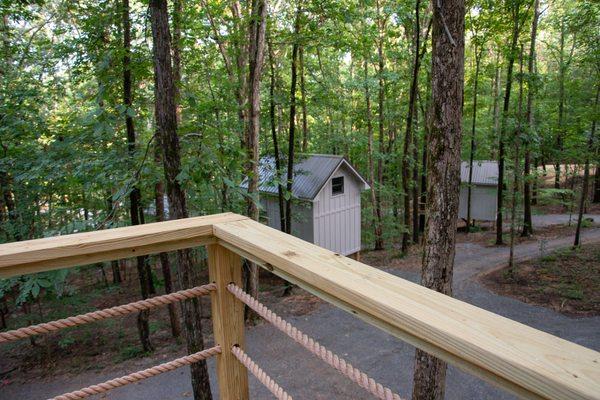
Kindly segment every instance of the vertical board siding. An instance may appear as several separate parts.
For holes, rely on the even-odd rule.
[[[471,218],[484,221],[495,221],[496,217],[497,206],[496,187],[485,185],[478,185],[474,184],[472,187],[471,208]],[[459,202],[459,218],[466,219],[467,215],[468,191],[467,185],[463,184],[461,186]]]
[[[327,182],[314,202],[314,224],[315,228],[314,243],[320,246],[343,255],[348,255],[359,251],[361,246],[360,207],[360,199],[361,183],[347,167],[343,165]],[[344,176],[344,193],[332,197],[332,178]]]
[[[308,201],[300,201],[297,203],[292,204],[292,234],[297,237],[307,241],[313,243],[314,239],[313,217],[312,208],[312,203]],[[261,198],[261,204],[263,208],[263,212],[267,219],[267,226],[280,230],[280,216],[278,200],[277,198],[269,195],[263,195]]]

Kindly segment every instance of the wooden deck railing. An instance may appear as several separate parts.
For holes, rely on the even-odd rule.
[[[243,305],[226,288],[231,282],[241,286],[241,257],[254,261],[266,269],[395,336],[495,385],[499,386],[523,398],[538,399],[600,399],[600,353],[444,295],[280,232],[239,215],[230,213],[208,216],[0,245],[0,278],[191,247],[207,244],[210,279],[218,287],[211,294],[215,343],[222,350],[216,357],[221,399],[248,399],[248,381],[246,369],[229,349],[236,344],[244,349]]]

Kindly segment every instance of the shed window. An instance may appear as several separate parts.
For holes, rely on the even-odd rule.
[[[339,195],[344,193],[344,177],[334,177],[336,178],[332,178],[332,196]]]

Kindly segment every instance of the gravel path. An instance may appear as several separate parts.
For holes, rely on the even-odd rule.
[[[324,305],[309,315],[287,319],[294,324],[349,361],[406,398],[411,395],[414,348],[330,305]],[[455,296],[467,302],[593,349],[600,350],[600,317],[584,318],[571,318],[547,309],[493,294],[478,283],[475,276],[500,266],[507,261],[508,248],[486,247],[471,243],[457,244],[454,286]],[[328,367],[270,326],[261,324],[247,331],[247,352],[297,400],[372,399],[364,391]],[[100,398],[133,400],[168,399],[184,399],[192,397],[188,369],[182,369],[113,391]],[[91,372],[72,377],[49,381],[34,381],[21,385],[11,385],[0,389],[0,400],[17,399],[41,399],[113,378],[120,373],[103,374]],[[514,399],[511,395],[455,368],[449,367],[446,399]],[[540,255],[540,243],[520,244],[516,249],[516,258],[521,259],[535,258]],[[251,399],[272,399],[271,395],[251,377]],[[546,242],[545,249],[549,251],[570,245],[573,238],[567,237]],[[583,242],[600,242],[600,228],[593,227],[584,231]],[[408,271],[390,270],[387,272],[418,282],[418,273]],[[540,226],[552,220],[562,221],[563,216],[536,216],[536,225]],[[141,360],[141,368],[165,360]],[[600,216],[595,216],[595,224],[600,220]],[[208,366],[214,371],[212,360]],[[217,392],[216,381],[212,386]]]

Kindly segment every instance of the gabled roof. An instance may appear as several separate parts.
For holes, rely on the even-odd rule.
[[[477,185],[497,186],[498,180],[498,164],[496,161],[476,160],[473,164],[472,184]],[[469,177],[469,162],[461,162],[461,183],[468,183]]]
[[[314,200],[328,180],[340,167],[347,166],[349,171],[362,183],[364,189],[368,189],[369,185],[350,163],[341,156],[316,154],[311,154],[307,155],[300,155],[294,166],[294,176],[292,188],[292,193],[294,197],[306,200]],[[265,156],[260,159],[259,164],[259,192],[277,195],[278,191],[276,179],[276,175],[275,160],[273,156]],[[282,181],[285,181],[287,174],[286,165],[282,166]],[[247,180],[244,180],[241,185],[242,188],[247,188]]]

